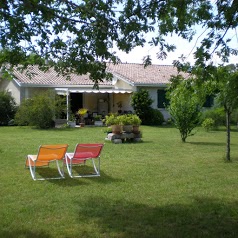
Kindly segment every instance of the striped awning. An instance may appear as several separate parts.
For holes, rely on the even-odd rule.
[[[57,94],[65,94],[66,92],[71,93],[120,93],[124,94],[127,93],[131,93],[134,91],[130,90],[114,89],[98,89],[100,90],[94,89],[73,89],[59,88],[54,89],[56,90]]]

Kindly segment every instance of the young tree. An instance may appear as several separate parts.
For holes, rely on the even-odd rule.
[[[231,115],[234,110],[234,109],[238,107],[238,69],[236,66],[232,65],[227,65],[229,66],[221,66],[217,68],[217,71],[215,76],[217,81],[217,88],[218,92],[217,97],[219,104],[224,107],[224,110],[226,114],[226,127],[227,133],[226,154],[226,160],[230,162],[230,127]]]
[[[6,67],[20,64],[24,66],[30,63],[28,59],[29,53],[33,53],[40,58],[46,59],[43,64],[40,60],[40,66],[54,66],[58,72],[68,74],[73,73],[84,74],[89,72],[92,78],[96,83],[110,76],[106,72],[106,61],[118,62],[117,54],[112,50],[114,46],[127,53],[137,46],[144,46],[147,42],[158,48],[158,56],[161,60],[166,57],[168,52],[174,50],[175,46],[165,41],[164,37],[174,33],[189,41],[195,36],[195,26],[199,26],[206,30],[199,38],[201,42],[195,53],[197,65],[206,66],[205,62],[210,59],[215,52],[226,62],[231,54],[237,54],[237,50],[231,47],[230,39],[226,37],[229,30],[236,30],[238,23],[238,0],[225,1],[219,0],[215,1],[205,0],[200,1],[194,0],[172,0],[168,1],[142,0],[84,0],[80,1],[66,0],[23,0],[1,0],[0,5],[0,47],[2,51],[0,55],[0,64],[9,63]],[[151,40],[145,41],[149,31],[152,35]],[[151,62],[149,55],[145,59],[146,64]]]
[[[168,89],[168,93],[167,94],[170,102],[168,108],[168,110],[177,129],[179,130],[182,142],[186,142],[187,137],[193,135],[192,132],[194,128],[198,125],[201,114],[201,109],[203,102],[202,98],[202,94],[197,90],[195,90],[193,80],[184,80],[179,76],[171,79],[172,83]]]

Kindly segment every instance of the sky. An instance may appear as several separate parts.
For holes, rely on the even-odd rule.
[[[129,54],[116,50],[119,57],[123,63],[143,63],[143,57],[147,55],[151,55],[152,60],[152,64],[165,65],[172,65],[172,64],[174,60],[178,60],[179,58],[182,54],[187,57],[187,61],[188,61],[193,64],[194,62],[193,53],[196,48],[196,46],[199,46],[199,42],[205,35],[200,37],[202,30],[198,30],[197,34],[191,42],[189,42],[175,35],[171,37],[167,37],[168,42],[175,45],[177,49],[173,52],[169,52],[167,58],[164,60],[160,60],[156,58],[156,54],[159,50],[155,47],[147,46],[143,47],[137,47],[132,50]],[[229,31],[228,36],[232,38],[232,44],[231,42],[232,47],[233,47],[238,50],[238,40],[236,32],[234,30],[230,32]],[[238,56],[231,56],[229,64],[230,63],[238,63]],[[212,60],[213,60],[214,64],[217,64],[222,63],[218,57],[214,56]]]

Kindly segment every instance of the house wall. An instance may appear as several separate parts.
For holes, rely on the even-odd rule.
[[[114,86],[115,86],[115,89],[132,90],[135,88],[126,82],[119,79],[114,78],[114,79],[116,82]]]
[[[55,90],[53,88],[41,87],[36,88],[34,87],[23,87],[21,88],[20,89],[21,93],[20,98],[20,102],[21,102],[25,99],[30,98],[38,94],[38,93],[42,93],[50,90],[53,91]]]
[[[83,96],[83,106],[88,109],[88,110],[92,112],[96,112],[99,114],[104,114],[102,113],[108,114],[109,108],[109,97],[108,93],[84,93]]]
[[[163,114],[165,121],[166,121],[171,117],[168,111],[164,108],[159,108],[157,107],[158,99],[158,95],[157,93],[158,89],[165,89],[165,87],[138,87],[138,91],[140,88],[143,89],[148,90],[150,96],[153,101],[152,106],[151,104],[152,108],[157,109]]]
[[[112,102],[111,108],[111,112],[115,112],[113,113],[119,112],[117,111],[121,109],[119,108],[117,103],[120,102],[122,103],[122,109],[121,107],[122,112],[127,111],[133,111],[133,107],[132,109],[130,102],[131,102],[131,95],[133,94],[127,93],[115,93],[112,95],[111,104]]]
[[[20,94],[20,89],[17,85],[14,80],[5,80],[1,79],[0,82],[0,90],[4,90],[8,91],[15,100],[15,102],[19,105],[21,101]]]
[[[117,103],[121,101],[122,102],[122,106],[121,110],[124,111],[132,111],[133,109],[130,104],[131,98],[131,94],[127,93],[85,93],[83,96],[83,106],[92,112],[98,112],[96,113],[101,114],[116,113],[120,109],[117,104]]]
[[[106,114],[111,112],[116,113],[120,109],[117,104],[118,102],[122,101],[122,106],[121,111],[133,111],[131,104],[131,98],[132,94],[130,93],[83,93],[83,107],[88,108],[92,112],[97,112],[101,115],[103,110]],[[19,87],[14,80],[0,80],[0,90],[10,90],[11,94],[15,99],[17,104],[20,104],[23,99],[29,98],[38,93],[44,91],[49,90],[49,88],[43,87]],[[158,100],[157,89],[165,89],[162,87],[135,87],[124,81],[117,78],[113,78],[114,82],[113,83],[116,89],[129,90],[136,91],[142,88],[148,90],[151,98],[153,99],[152,107],[159,110],[163,113],[165,120],[171,117],[170,116],[167,110],[163,108],[158,108],[157,105]],[[55,90],[52,87],[51,90]]]
[[[133,111],[133,109],[131,105],[131,93],[114,93],[110,95],[110,112],[116,113],[119,111],[117,110],[122,110],[122,112],[127,111]],[[124,81],[116,77],[114,77],[113,80],[113,82],[115,89],[128,90],[132,91],[136,91],[136,87],[135,87]],[[118,106],[118,102],[121,102],[122,104],[122,108],[119,108]]]

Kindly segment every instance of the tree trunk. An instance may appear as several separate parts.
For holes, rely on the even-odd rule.
[[[226,111],[226,122],[227,136],[226,155],[226,160],[229,161],[230,161],[230,119],[231,113],[228,111]]]

